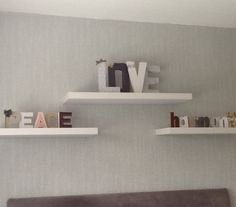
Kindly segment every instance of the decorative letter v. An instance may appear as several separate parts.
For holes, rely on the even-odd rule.
[[[135,63],[131,61],[127,61],[129,62],[126,62],[128,69],[131,85],[134,92],[142,92],[143,90],[145,76],[147,64],[146,62],[140,62],[139,65],[138,73],[135,67]]]

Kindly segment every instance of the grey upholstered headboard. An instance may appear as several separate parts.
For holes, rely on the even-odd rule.
[[[174,191],[153,192],[137,193],[112,194],[96,195],[67,196],[57,197],[26,198],[14,199],[9,199],[8,202],[7,207],[230,207],[229,195],[226,189],[212,189],[210,190],[196,190]]]

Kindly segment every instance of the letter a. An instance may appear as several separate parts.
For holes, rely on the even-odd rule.
[[[42,112],[38,112],[34,127],[37,128],[47,128],[46,119],[45,121],[44,113]]]

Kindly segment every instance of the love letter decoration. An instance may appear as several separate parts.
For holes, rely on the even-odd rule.
[[[159,81],[158,74],[160,71],[160,66],[152,65],[154,66],[148,66],[146,62],[140,62],[137,69],[134,61],[128,61],[125,63],[115,63],[111,66],[107,67],[106,60],[101,59],[96,62],[98,73],[98,87],[100,92],[135,92],[140,93],[144,91],[147,92],[159,92],[158,87]],[[117,78],[119,78],[118,73],[121,73],[121,84],[118,83]]]

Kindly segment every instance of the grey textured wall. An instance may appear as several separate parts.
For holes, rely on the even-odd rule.
[[[48,111],[71,110],[74,114],[74,126],[99,127],[100,135],[94,137],[62,138],[58,139],[44,138],[0,138],[0,206],[5,206],[6,200],[10,197],[44,196],[120,192],[187,189],[223,187],[229,188],[233,203],[236,203],[236,141],[235,136],[208,136],[158,137],[154,135],[154,128],[165,127],[169,125],[169,112],[174,111],[179,115],[218,115],[228,111],[234,111],[236,102],[235,85],[235,77],[236,31],[231,29],[226,29],[158,24],[87,20],[81,19],[6,13],[0,13],[0,110],[10,108],[20,111]],[[160,88],[162,92],[193,92],[194,100],[184,104],[171,106],[145,105],[104,105],[82,106],[63,106],[61,100],[67,91],[97,91],[97,78],[95,64],[95,60],[101,57],[116,62],[131,60],[139,61],[143,60],[153,64],[161,64],[161,81]],[[3,126],[3,115],[1,115],[0,125]]]

